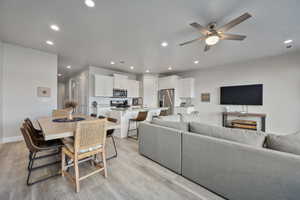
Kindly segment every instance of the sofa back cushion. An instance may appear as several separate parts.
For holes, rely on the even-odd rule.
[[[181,121],[180,116],[181,115],[169,115],[167,116],[159,116],[158,118],[162,120],[168,121],[179,122]]]
[[[236,142],[253,146],[258,147],[263,147],[265,140],[265,134],[261,132],[248,130],[240,129],[234,129],[222,127],[213,126],[201,123],[194,122],[190,122],[189,127],[189,131],[191,132],[209,136],[223,139]]]
[[[293,154],[300,155],[300,132],[296,133],[287,135],[280,135],[268,134],[266,141],[267,148],[274,150],[291,153]]]
[[[180,116],[180,120],[184,122],[200,122],[201,119],[199,114],[195,113],[196,114],[181,114]]]
[[[172,128],[183,131],[188,131],[189,127],[188,123],[184,122],[167,121],[166,120],[158,119],[153,119],[151,123],[156,125]]]

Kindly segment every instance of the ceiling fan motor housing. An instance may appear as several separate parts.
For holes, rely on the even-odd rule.
[[[217,23],[216,22],[212,22],[207,25],[207,26],[209,29],[210,30],[215,30],[216,28]]]

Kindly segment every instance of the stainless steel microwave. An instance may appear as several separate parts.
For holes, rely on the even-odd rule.
[[[126,98],[127,96],[127,90],[123,89],[113,89],[113,97],[120,98]]]

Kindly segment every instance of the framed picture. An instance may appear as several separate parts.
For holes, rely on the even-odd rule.
[[[40,97],[51,97],[51,88],[43,87],[38,87],[37,90],[37,96]]]
[[[201,96],[201,101],[204,102],[210,102],[210,93],[202,93]]]

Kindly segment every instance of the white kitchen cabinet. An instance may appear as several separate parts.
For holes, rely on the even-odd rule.
[[[195,112],[195,108],[194,106],[190,106],[188,107],[175,107],[174,112],[174,114],[191,114],[194,110]]]
[[[166,89],[172,89],[172,88],[176,89],[178,87],[178,83],[179,77],[175,75],[171,75],[173,76],[168,76],[160,78],[159,77],[159,82],[158,84],[159,90]]]
[[[144,106],[149,107],[157,107],[158,103],[158,77],[153,75],[144,75],[144,76],[142,80],[142,91],[143,102]]]
[[[127,85],[128,97],[139,97],[139,81],[133,80],[128,80]]]
[[[182,98],[194,98],[195,94],[194,93],[194,78],[186,78],[182,79],[179,79],[179,97]]]
[[[99,75],[95,74],[95,86],[94,88],[95,92],[95,96],[112,97],[113,95],[113,77],[111,76],[107,76]]]
[[[128,76],[118,74],[114,74],[113,81],[113,88],[118,89],[123,89],[127,90],[128,88]]]

